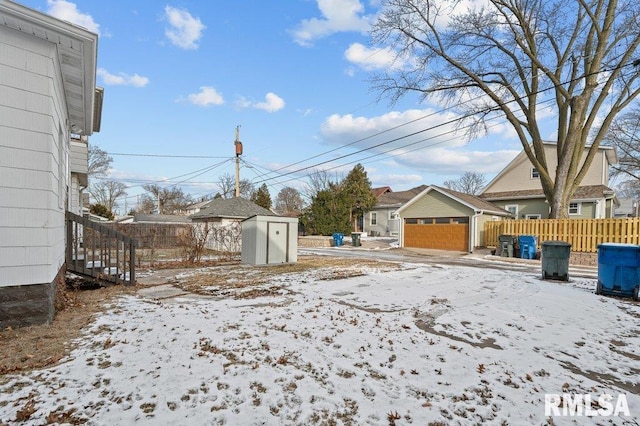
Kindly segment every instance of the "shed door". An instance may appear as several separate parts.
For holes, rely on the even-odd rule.
[[[457,251],[468,251],[469,245],[469,227],[468,218],[429,218],[425,219],[405,219],[404,228],[404,247],[435,249]]]
[[[288,229],[288,223],[267,222],[267,264],[278,263],[284,263],[288,261],[288,237],[287,233]]]

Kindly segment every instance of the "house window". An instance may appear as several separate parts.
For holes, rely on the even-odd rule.
[[[568,213],[570,215],[580,215],[581,213],[581,204],[576,202],[571,202],[570,204],[569,202]]]
[[[512,205],[505,205],[505,210],[509,211],[516,219],[518,216],[518,205],[516,204]]]
[[[538,170],[534,167],[531,170],[531,177],[532,179],[536,179],[540,178],[540,175]]]
[[[389,211],[389,220],[399,219],[398,218],[398,214],[392,211]]]
[[[541,215],[539,214],[527,214],[526,217],[526,219],[541,219]]]
[[[370,225],[372,226],[376,226],[377,224],[377,212],[371,212],[370,215]]]

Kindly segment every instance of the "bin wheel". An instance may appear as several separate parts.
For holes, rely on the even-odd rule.
[[[636,301],[640,301],[640,285],[635,287],[634,292],[633,299]]]
[[[598,280],[595,293],[597,295],[601,295],[602,293],[602,285],[600,281]]]

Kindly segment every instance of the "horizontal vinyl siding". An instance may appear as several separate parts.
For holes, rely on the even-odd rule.
[[[402,218],[437,217],[450,217],[471,216],[474,212],[472,209],[436,191],[431,191],[416,201],[402,212]]]
[[[74,142],[72,141],[70,145],[70,169],[72,173],[79,173],[86,174],[88,171],[88,148],[87,144],[79,142]]]
[[[485,188],[485,193],[525,190],[533,190],[542,188],[541,183],[539,178],[531,178],[531,171],[533,166],[527,156],[522,156],[519,162],[506,172],[489,187]],[[604,170],[606,163],[605,154],[603,150],[599,150],[595,155],[592,163],[580,184],[583,186],[604,184],[608,186],[608,170]],[[552,181],[555,178],[555,171],[557,167],[557,154],[555,145],[545,145],[545,152]],[[579,167],[581,167],[587,155],[587,151],[585,150]]]
[[[60,205],[59,187],[65,189],[69,186],[68,145],[68,133],[66,127],[66,111],[61,75],[57,66],[56,44],[3,27],[0,30],[0,255],[0,286],[47,283],[52,282],[64,261],[65,233],[64,205]],[[59,158],[59,128],[63,131],[63,157]],[[58,175],[61,169],[65,172],[61,182]]]

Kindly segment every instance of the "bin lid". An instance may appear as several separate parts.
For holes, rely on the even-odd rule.
[[[615,243],[607,242],[609,243],[604,243],[598,244],[598,248],[603,247],[625,247],[636,248],[640,248],[640,246],[638,245],[626,243]]]
[[[571,245],[571,244],[564,241],[545,241],[541,243],[544,246],[561,246],[566,247],[566,246],[570,247]]]
[[[511,235],[499,235],[498,239],[502,242],[503,241],[513,241],[515,240],[515,236]]]

